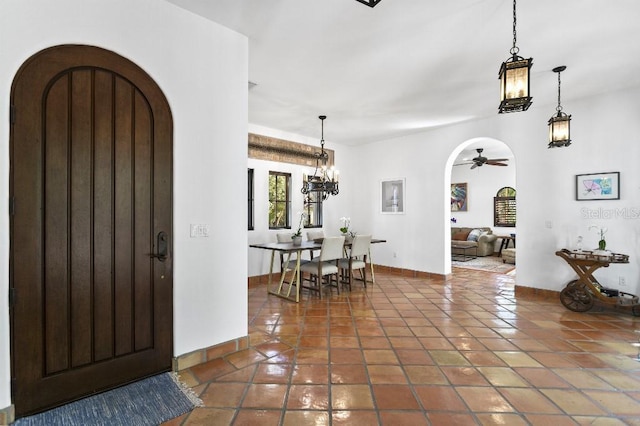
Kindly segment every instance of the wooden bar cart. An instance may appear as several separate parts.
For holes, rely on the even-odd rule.
[[[629,308],[634,316],[640,316],[640,305],[638,296],[602,286],[592,274],[601,267],[607,267],[611,264],[620,263],[629,263],[628,255],[615,253],[601,254],[590,251],[572,251],[563,249],[555,252],[555,254],[565,260],[578,275],[578,279],[570,281],[560,293],[561,303],[570,310],[577,312],[586,312],[592,308],[596,300],[610,306]]]

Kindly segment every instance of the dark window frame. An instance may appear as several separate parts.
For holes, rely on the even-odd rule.
[[[248,230],[255,230],[255,221],[254,217],[255,207],[254,181],[254,169],[250,168],[248,170]]]
[[[268,215],[269,229],[291,229],[291,173],[273,171],[269,171],[269,183],[268,187],[269,210]],[[280,210],[284,212],[284,224],[278,225],[272,221],[272,211],[277,211]],[[284,179],[284,184],[285,188],[284,193],[284,199],[280,199],[278,196],[278,188],[282,188],[279,184]],[[274,176],[276,180],[274,193],[276,198],[272,198],[271,187],[271,180]],[[279,207],[280,205],[285,205],[281,210]]]
[[[304,211],[306,215],[304,226],[304,228],[312,229],[323,228],[323,203],[322,194],[316,192],[305,195],[304,202]]]
[[[497,191],[496,196],[494,199],[494,226],[499,227],[516,227],[516,190],[511,187],[504,187]]]

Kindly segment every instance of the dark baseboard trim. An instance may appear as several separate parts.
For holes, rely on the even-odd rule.
[[[245,336],[208,347],[200,349],[178,356],[173,358],[173,371],[179,371],[223,357],[245,349],[249,348],[249,336]]]
[[[514,288],[514,293],[516,297],[521,296],[533,296],[538,298],[547,299],[552,299],[550,298],[558,299],[560,291],[551,290],[522,286],[516,284]]]

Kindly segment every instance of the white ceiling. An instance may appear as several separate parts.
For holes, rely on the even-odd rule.
[[[250,123],[317,138],[321,133],[318,115],[325,114],[325,138],[328,142],[355,145],[418,132],[428,128],[498,114],[498,71],[501,63],[508,58],[512,42],[512,0],[466,0],[444,1],[412,0],[383,0],[373,9],[354,0],[167,0],[249,37],[249,80],[258,84],[249,91],[249,119]],[[565,112],[571,114],[571,101],[590,95],[640,85],[640,0],[520,0],[517,5],[517,43],[522,57],[533,57],[532,84],[533,108],[543,108],[553,115],[557,101],[557,75],[550,70],[556,66],[567,65],[562,75],[562,103]]]

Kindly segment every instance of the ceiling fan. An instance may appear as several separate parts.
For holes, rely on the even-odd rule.
[[[486,157],[482,156],[483,148],[477,148],[478,156],[474,158],[469,162],[454,164],[455,165],[466,165],[471,164],[471,169],[485,165],[483,164],[498,166],[509,166],[505,162],[509,160],[506,158],[493,159],[489,159]]]

